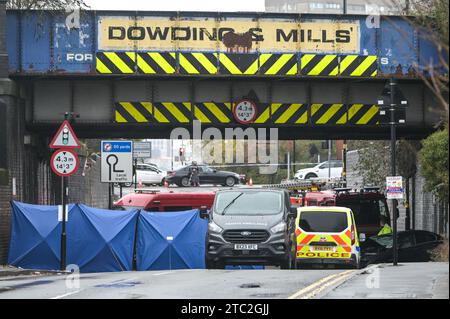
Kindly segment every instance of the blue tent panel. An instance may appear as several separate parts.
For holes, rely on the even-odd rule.
[[[205,269],[205,263],[204,259],[205,253],[205,243],[207,228],[207,221],[200,218],[198,209],[189,211],[164,213],[157,213],[141,212],[139,217],[136,248],[137,270],[157,270],[180,269]]]
[[[118,211],[98,209],[79,204],[72,212],[67,227],[67,264],[74,264],[78,266],[81,272],[98,272],[127,271],[132,270],[135,233],[138,210],[128,211]]]
[[[60,267],[61,222],[58,221],[58,206],[54,206],[34,205],[17,202],[11,202],[12,212],[11,234],[8,260],[8,264],[18,267],[29,269],[58,270]],[[69,217],[73,209],[74,205],[69,205]]]

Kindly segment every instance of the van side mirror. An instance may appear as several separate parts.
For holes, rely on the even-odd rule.
[[[298,215],[297,209],[299,209],[295,206],[291,206],[289,214],[289,217],[296,219]]]
[[[360,235],[359,233],[359,241],[361,242],[365,242],[366,241],[366,237],[365,233],[361,233]]]
[[[209,214],[206,206],[201,206],[199,210],[200,214],[200,218],[205,219],[209,219]]]

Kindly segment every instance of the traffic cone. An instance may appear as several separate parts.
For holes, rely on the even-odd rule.
[[[253,183],[252,178],[250,178],[248,184],[248,186],[253,186]]]
[[[167,181],[165,179],[164,183],[164,187],[167,188],[169,187],[169,185]]]
[[[138,188],[142,188],[143,186],[142,180],[139,180],[138,183]]]

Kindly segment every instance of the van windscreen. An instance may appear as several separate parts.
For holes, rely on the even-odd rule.
[[[260,191],[262,192],[254,191],[249,192],[231,191],[229,192],[217,193],[216,198],[214,212],[219,214],[236,215],[273,215],[278,214],[282,211],[283,199],[282,193],[278,192]]]
[[[299,226],[303,231],[308,232],[320,232],[324,233],[333,232],[341,232],[348,227],[347,217],[347,213],[343,212],[335,212],[329,211],[325,212],[309,211],[303,211],[300,215]]]

